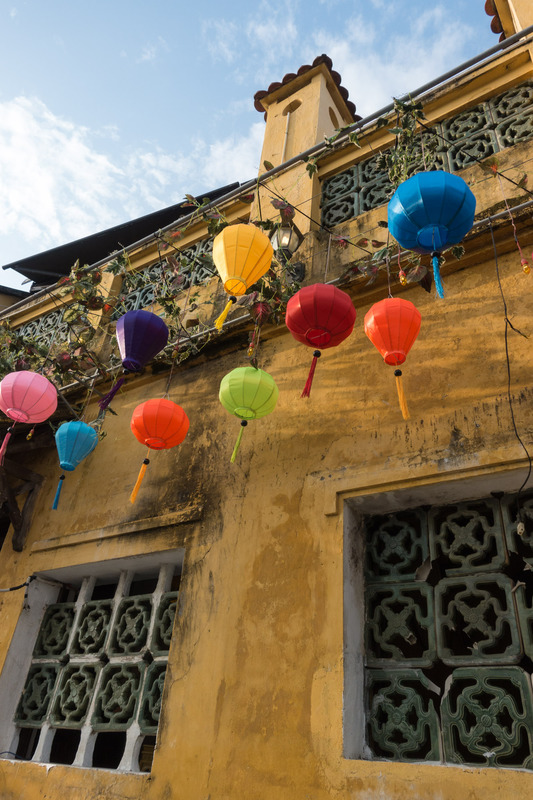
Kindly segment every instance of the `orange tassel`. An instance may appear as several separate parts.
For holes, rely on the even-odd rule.
[[[401,380],[402,372],[398,368],[395,372],[396,384],[399,402],[402,414],[404,420],[408,420],[410,416],[404,392],[403,385]]]
[[[226,319],[231,309],[233,304],[236,302],[237,298],[231,295],[223,311],[217,319],[216,319],[214,324],[216,329],[220,331],[221,330]]]
[[[148,458],[145,458],[141,466],[137,480],[133,489],[130,496],[130,501],[132,504],[134,503],[138,493],[147,469],[148,464],[150,463]]]

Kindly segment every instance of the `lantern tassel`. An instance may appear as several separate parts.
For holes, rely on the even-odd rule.
[[[135,501],[144,477],[147,469],[148,464],[150,463],[148,458],[144,459],[142,464],[138,475],[137,480],[133,489],[130,496],[130,502],[133,504]]]
[[[3,466],[5,457],[5,453],[11,436],[12,428],[8,428],[7,432],[0,448],[0,466]]]
[[[399,402],[402,413],[403,419],[406,420],[410,418],[409,412],[401,378],[402,376],[402,371],[398,369],[395,372],[396,384]]]
[[[217,319],[216,319],[214,324],[216,329],[220,331],[221,330],[226,319],[233,304],[236,302],[237,298],[231,295],[223,311]]]
[[[310,396],[311,389],[314,375],[318,359],[321,355],[321,352],[319,350],[315,350],[313,354],[313,358],[312,362],[306,383],[301,395],[302,398],[306,398]]]
[[[63,483],[66,475],[62,474],[59,479],[57,488],[52,507],[52,510],[57,510],[61,493]]]
[[[233,463],[235,462],[236,456],[240,446],[244,430],[244,429],[248,424],[246,420],[241,420],[241,428],[235,444],[233,452],[230,459],[230,462]]]
[[[115,384],[108,393],[101,398],[98,403],[99,406],[102,411],[108,408],[116,394],[122,386],[126,378],[121,377]]]
[[[439,253],[434,252],[432,255],[432,264],[436,291],[439,298],[442,299],[444,298],[444,291],[440,273],[440,258]]]

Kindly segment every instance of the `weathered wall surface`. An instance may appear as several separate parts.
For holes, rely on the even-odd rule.
[[[3,546],[4,580],[14,585],[35,571],[184,546],[186,554],[178,620],[175,629],[156,753],[151,777],[0,761],[1,798],[56,797],[67,789],[72,798],[317,798],[435,798],[480,797],[497,791],[502,799],[532,791],[533,776],[523,773],[353,761],[343,758],[342,505],[334,499],[384,491],[393,486],[441,482],[474,469],[493,474],[523,465],[523,454],[511,430],[506,390],[503,310],[492,263],[484,263],[445,277],[447,299],[439,302],[416,287],[403,294],[417,303],[424,323],[403,371],[412,418],[405,423],[398,408],[393,376],[364,335],[361,324],[371,301],[355,300],[359,316],[353,336],[340,347],[322,354],[309,401],[299,399],[312,352],[284,333],[264,338],[261,364],[278,382],[281,400],[272,416],[248,425],[236,464],[228,464],[239,423],[218,404],[218,386],[223,374],[243,362],[243,348],[177,371],[169,396],[184,406],[192,422],[188,438],[177,450],[155,453],[135,507],[127,500],[144,452],[128,429],[131,412],[139,402],[163,393],[167,376],[156,380],[132,379],[106,422],[107,437],[66,482],[59,511],[49,512],[58,472],[52,455],[31,464],[47,477],[26,548],[20,555]],[[533,374],[528,341],[510,332],[510,348],[517,427],[527,443],[533,431],[530,408]],[[502,281],[513,325],[531,334],[533,295],[513,253],[499,261]],[[21,594],[2,595],[2,655],[6,652],[20,609]],[[181,512],[184,522],[122,534],[124,522]]]
[[[422,329],[402,372],[412,419],[402,420],[392,373],[363,333],[363,317],[373,302],[386,296],[385,285],[349,287],[358,312],[354,334],[339,347],[322,353],[309,401],[300,399],[313,351],[295,342],[285,329],[264,330],[259,365],[274,377],[281,393],[274,414],[248,425],[235,465],[228,463],[240,423],[217,402],[220,380],[232,368],[246,364],[247,332],[222,337],[219,350],[212,349],[174,372],[169,397],[184,407],[192,423],[185,443],[173,450],[154,453],[135,506],[128,498],[145,451],[130,432],[130,415],[140,401],[164,395],[168,374],[130,378],[112,405],[118,416],[107,415],[104,440],[65,482],[59,511],[50,511],[59,472],[55,453],[43,453],[26,464],[46,477],[24,551],[15,554],[7,538],[1,553],[3,586],[14,586],[36,572],[108,560],[184,547],[185,560],[156,750],[151,775],[124,775],[108,771],[0,760],[0,800],[70,797],[74,800],[327,800],[443,800],[527,797],[533,792],[533,774],[525,772],[362,761],[343,758],[343,500],[356,509],[411,491],[414,503],[423,502],[424,492],[477,496],[496,488],[518,489],[525,471],[525,455],[513,433],[507,396],[504,310],[488,236],[473,239],[463,263],[443,269],[446,299],[440,302],[417,286],[393,291],[414,302],[422,313]],[[513,327],[533,336],[533,275],[524,276],[509,229],[498,236],[500,279]],[[511,387],[517,428],[528,447],[532,439],[533,366],[530,341],[509,329]],[[1,594],[0,667],[4,662],[24,599],[20,592]],[[309,232],[298,256],[307,261],[309,281],[325,279],[327,240]],[[476,167],[467,171],[483,211],[493,211],[502,201],[496,182]],[[276,183],[283,188],[292,187],[299,201],[317,200],[318,179],[310,183],[302,165]],[[383,207],[357,218],[338,233],[355,239],[370,234],[385,215]],[[532,146],[523,144],[499,157],[503,169],[528,161]],[[354,254],[332,250],[328,278],[340,275]],[[531,247],[531,234],[524,231],[522,245]],[[268,141],[270,155],[279,143]],[[97,415],[93,404],[85,418]]]

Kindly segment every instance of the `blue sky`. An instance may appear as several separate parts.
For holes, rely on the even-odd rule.
[[[185,193],[200,194],[236,180],[244,181],[258,174],[264,122],[253,106],[253,93],[327,52],[361,115],[366,115],[497,42],[481,0],[445,0],[433,4],[423,0],[234,0],[230,2],[162,0],[94,0],[86,4],[76,0],[0,0],[0,266],[181,201]],[[0,273],[0,284],[18,286],[21,279],[7,271]]]

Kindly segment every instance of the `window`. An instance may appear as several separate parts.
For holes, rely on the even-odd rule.
[[[423,761],[481,766],[533,769],[533,572],[533,492],[519,498],[525,517],[525,534],[518,535],[516,496],[492,496],[479,500],[362,515],[347,539],[346,634],[346,674],[345,739],[347,756],[414,762]],[[364,614],[364,631],[359,621]]]
[[[175,551],[156,566],[153,556],[49,572],[30,583],[27,601],[21,614],[0,681],[0,700],[13,722],[0,734],[0,747],[4,756],[41,762],[132,771],[150,772],[155,745],[170,643],[177,604],[182,554]],[[91,570],[91,577],[80,577]],[[29,665],[21,670],[20,663]]]

